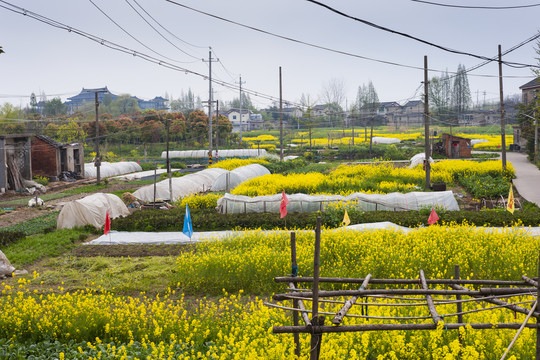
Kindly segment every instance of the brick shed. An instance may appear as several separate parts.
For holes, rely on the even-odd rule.
[[[33,174],[48,177],[58,177],[62,172],[67,171],[72,172],[84,178],[84,147],[80,144],[62,144],[49,137],[42,135],[36,135],[32,141],[32,164]]]
[[[445,133],[442,133],[442,142],[444,153],[448,158],[452,159],[467,158],[471,158],[471,139],[461,137]]]

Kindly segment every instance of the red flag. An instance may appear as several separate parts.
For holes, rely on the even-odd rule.
[[[110,229],[111,221],[109,214],[109,213],[108,209],[106,212],[106,216],[104,228],[104,233],[105,235],[109,233]]]
[[[289,203],[289,201],[286,195],[284,190],[283,189],[282,197],[280,205],[280,217],[283,218],[287,215],[287,206]]]
[[[439,219],[438,215],[437,214],[434,209],[433,207],[430,215],[428,219],[429,226],[430,225],[432,225],[436,223]]]

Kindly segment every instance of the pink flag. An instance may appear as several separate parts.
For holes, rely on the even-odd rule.
[[[107,209],[106,214],[106,216],[104,228],[104,233],[105,235],[109,233],[111,224],[111,220],[109,215],[109,211]]]
[[[433,207],[432,210],[432,211],[428,219],[429,226],[430,225],[432,225],[436,223],[439,219],[438,215],[437,214],[434,209]]]
[[[283,189],[282,197],[280,205],[280,217],[283,218],[287,215],[287,206],[289,203],[289,201],[286,195],[284,190]]]

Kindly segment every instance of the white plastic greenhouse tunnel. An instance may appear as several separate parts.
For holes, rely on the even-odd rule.
[[[372,141],[374,144],[391,144],[400,143],[401,141],[401,140],[397,138],[385,137],[374,137],[373,136]]]
[[[226,173],[221,174],[214,182],[211,187],[211,191],[229,191],[239,185],[243,182],[248,180],[254,178],[265,175],[270,174],[270,172],[267,168],[262,165],[258,164],[252,164],[240,167],[239,167]]]
[[[210,168],[194,173],[186,175],[182,177],[171,179],[172,185],[172,195],[171,197],[169,186],[169,178],[156,183],[155,188],[155,199],[162,201],[174,201],[181,197],[210,190],[215,180],[221,175],[230,171],[220,168]],[[154,183],[140,188],[132,194],[136,197],[136,198],[144,202],[154,202]]]
[[[114,194],[100,193],[96,193],[77,200],[70,201],[64,205],[57,219],[57,229],[68,228],[72,228],[78,226],[83,226],[89,224],[99,229],[104,225],[106,217],[106,212],[109,211],[109,215],[111,219],[129,215],[129,210],[120,198]]]
[[[347,196],[335,195],[318,195],[296,194],[287,195],[289,202],[286,209],[290,212],[309,212],[324,211],[327,206],[332,203],[354,203],[357,208],[362,211],[396,211],[417,210],[434,207],[441,208],[452,211],[458,211],[459,207],[452,191],[442,191],[438,192],[420,192],[380,194],[374,194],[354,193]],[[279,213],[282,194],[253,197],[234,195],[227,193],[217,201],[217,210],[221,213],[247,213],[260,212]]]
[[[264,149],[225,149],[217,151],[215,149],[212,153],[212,156],[214,159],[219,158],[250,158],[262,156],[266,156],[268,152]],[[208,150],[184,150],[182,151],[169,151],[169,158],[173,159],[178,158],[208,158]],[[167,158],[167,152],[165,151],[161,153],[161,158]]]
[[[420,153],[415,155],[410,159],[410,163],[409,168],[413,168],[420,164],[424,164],[423,163],[425,159],[425,153]],[[430,156],[429,158],[429,163],[433,165],[434,161]]]
[[[107,177],[116,176],[135,172],[142,171],[141,166],[135,162],[126,161],[124,162],[115,162],[117,163],[102,162],[100,168],[100,177],[104,178]],[[84,163],[85,177],[89,178],[97,176],[97,169],[94,163]]]

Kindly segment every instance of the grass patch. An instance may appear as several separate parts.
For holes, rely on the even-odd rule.
[[[73,291],[82,289],[103,290],[119,295],[128,295],[137,296],[142,292],[149,294],[163,294],[172,283],[174,275],[178,270],[176,263],[176,256],[122,257],[108,257],[104,256],[84,257],[70,255],[49,258],[40,263],[37,271],[41,274],[38,278],[31,281],[30,287],[39,291],[47,291],[52,288],[62,287],[64,291]],[[127,249],[131,246],[121,246]],[[78,247],[86,247],[85,244]]]
[[[87,185],[74,188],[65,190],[61,193],[72,195],[75,195],[85,193],[89,193],[94,192],[108,188],[108,184],[102,183],[104,184],[99,184]]]
[[[20,268],[42,258],[58,256],[75,247],[75,243],[80,242],[93,232],[89,227],[79,227],[72,229],[63,229],[53,232],[45,234],[41,234],[27,237],[13,244],[6,246],[2,250],[15,268]]]

